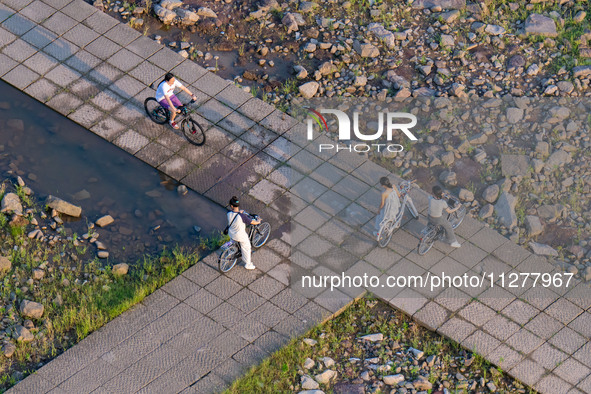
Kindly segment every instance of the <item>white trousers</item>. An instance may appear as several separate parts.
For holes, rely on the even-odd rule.
[[[251,261],[251,244],[247,234],[245,233],[243,234],[238,234],[234,240],[240,244],[241,251],[242,255],[242,259],[248,267],[252,264]]]

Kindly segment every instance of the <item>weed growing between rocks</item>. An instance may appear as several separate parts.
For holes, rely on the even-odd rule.
[[[312,329],[302,337],[295,339],[232,384],[224,394],[266,392],[298,392],[306,390],[321,390],[334,393],[374,393],[427,392],[434,393],[467,392],[480,393],[497,392],[530,393],[534,392],[489,363],[477,354],[464,350],[456,344],[420,326],[405,315],[372,298],[362,298],[354,303],[338,316]]]
[[[14,205],[17,211],[10,216],[0,212],[0,327],[0,393],[4,391],[44,364],[87,336],[199,261],[201,255],[220,246],[226,239],[221,235],[205,239],[193,250],[173,246],[157,255],[140,257],[131,267],[124,263],[104,267],[98,258],[88,257],[87,244],[75,237],[52,237],[49,243],[47,237],[30,236],[40,230],[28,232],[27,228],[37,224],[38,210],[28,192],[25,198],[20,198],[21,207]],[[3,189],[0,195],[3,211],[10,201],[6,197],[9,193]],[[18,189],[12,195],[21,195]]]

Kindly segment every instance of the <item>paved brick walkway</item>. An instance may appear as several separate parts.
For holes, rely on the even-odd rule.
[[[468,217],[458,231],[462,248],[454,250],[440,243],[424,257],[416,255],[417,234],[426,221],[407,221],[386,249],[378,249],[370,234],[379,194],[376,182],[383,174],[400,181],[379,166],[354,154],[320,155],[312,149],[302,125],[267,104],[79,0],[0,0],[0,78],[223,206],[231,194],[242,195],[244,206],[273,223],[275,237],[252,257],[258,269],[251,273],[238,266],[227,275],[218,274],[215,255],[211,255],[81,342],[14,387],[10,393],[122,393],[217,392],[289,340],[342,309],[364,291],[347,289],[298,291],[298,275],[305,273],[323,274],[344,271],[348,274],[395,275],[469,274],[523,272],[557,272],[557,268]],[[518,379],[544,393],[591,392],[591,299],[586,284],[576,282],[564,291],[540,287],[447,289],[443,290],[379,288],[369,290],[428,327],[480,353]],[[207,125],[207,145],[195,148],[168,127],[158,126],[147,120],[141,103],[155,92],[148,87],[171,69],[199,98],[200,123]],[[412,195],[421,213],[426,209],[426,193],[416,189]]]

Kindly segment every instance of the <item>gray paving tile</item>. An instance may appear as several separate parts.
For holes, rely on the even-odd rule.
[[[22,65],[18,65],[10,71],[3,76],[4,81],[5,81],[16,87],[20,89],[24,89],[40,77],[38,74],[26,67]]]
[[[136,39],[142,34],[129,26],[121,23],[117,23],[114,27],[107,31],[104,35],[111,40],[119,44],[120,45],[125,46],[129,44]]]
[[[296,125],[297,121],[289,115],[278,110],[275,110],[270,114],[263,119],[260,123],[263,126],[275,132],[280,135],[285,133],[289,130]]]
[[[58,87],[47,80],[42,78],[27,87],[24,91],[26,93],[40,101],[44,102],[48,100],[58,91]]]
[[[71,56],[76,54],[80,48],[77,46],[62,38],[60,38],[45,46],[42,50],[46,53],[50,55],[60,61],[64,61]]]
[[[73,1],[76,1],[74,0],[43,0],[44,2],[45,3],[51,6],[57,10],[59,10],[67,5]]]
[[[97,11],[97,9],[88,3],[76,1],[70,3],[62,8],[61,12],[80,22],[81,22]]]
[[[501,342],[490,335],[485,333],[480,330],[478,330],[464,340],[461,345],[466,348],[481,355],[486,356],[496,350],[501,343]]]
[[[508,240],[490,228],[484,227],[469,239],[474,245],[487,252],[490,253],[508,241]]]
[[[124,48],[123,48],[108,59],[107,62],[119,69],[123,71],[127,72],[134,68],[140,63],[144,61],[141,57],[138,56]]]
[[[477,329],[474,325],[456,317],[453,317],[446,322],[436,331],[460,343],[472,333]]]
[[[572,386],[563,380],[559,378],[555,374],[551,374],[546,376],[534,386],[535,389],[541,392],[557,394],[566,394],[570,390]]]
[[[145,88],[145,84],[132,77],[128,75],[124,75],[111,85],[108,88],[118,95],[125,99],[129,99],[133,97]]]
[[[26,379],[22,381],[18,384],[18,393],[46,393],[53,389],[54,385],[43,377],[38,374],[32,374]]]
[[[539,313],[539,310],[524,302],[520,300],[515,300],[504,309],[501,311],[504,315],[521,325],[525,325]]]
[[[7,19],[14,15],[16,12],[15,10],[3,4],[0,4],[0,22],[2,22]]]
[[[42,52],[38,52],[26,60],[23,64],[32,70],[36,72],[41,75],[43,75],[53,68],[58,65],[58,61],[50,56]]]
[[[552,304],[545,309],[544,312],[553,317],[562,323],[567,325],[583,312],[583,309],[579,307],[567,300],[563,298],[559,298]]]
[[[91,127],[99,121],[105,114],[93,106],[88,104],[85,104],[73,112],[67,117],[75,122],[87,128]]]
[[[43,2],[39,0],[35,0],[19,11],[20,14],[25,16],[35,22],[40,23],[50,17],[54,13],[57,11],[54,8],[49,6]]]
[[[56,34],[43,27],[39,25],[22,35],[21,39],[27,42],[33,46],[38,49],[42,49],[57,38]]]
[[[526,359],[516,365],[510,372],[510,374],[522,382],[530,386],[534,384],[540,380],[545,373],[544,368],[538,364],[530,360]]]
[[[165,162],[171,158],[175,153],[162,145],[155,142],[150,142],[135,154],[135,156],[150,165],[154,167],[158,167]]]
[[[69,41],[81,47],[84,47],[99,37],[100,34],[94,31],[86,26],[82,24],[77,24],[65,33],[62,37]]]
[[[503,344],[501,344],[492,352],[487,357],[490,361],[504,370],[508,370],[512,368],[524,359],[524,357],[514,350]]]
[[[36,26],[36,23],[27,18],[22,15],[18,14],[14,14],[9,18],[5,20],[2,24],[3,28],[18,36],[20,36],[24,34],[28,31],[32,29]]]
[[[89,72],[100,64],[101,60],[97,58],[93,55],[83,50],[81,50],[73,56],[66,60],[65,64],[74,69],[84,74]]]
[[[64,382],[58,387],[67,392],[90,393],[104,383],[112,378],[120,372],[115,368],[103,360],[99,358]]]
[[[148,62],[140,62],[138,66],[128,73],[132,76],[147,85],[151,85],[152,83],[156,83],[156,85],[161,81],[164,76],[166,72],[162,69]],[[153,87],[156,88],[156,86]]]
[[[526,355],[530,354],[536,349],[543,344],[544,341],[527,330],[522,327],[505,342],[514,349]]]
[[[194,393],[206,393],[204,392],[213,393],[221,393],[226,389],[228,385],[215,373],[211,373],[201,379],[194,384],[191,388]]]
[[[184,61],[185,59],[180,55],[167,48],[163,48],[146,59],[155,65],[160,68],[166,70],[170,70]]]
[[[95,32],[99,34],[103,34],[108,31],[115,26],[120,25],[118,21],[107,14],[103,12],[96,12],[91,15],[83,21],[83,24]]]
[[[55,96],[46,103],[50,107],[63,115],[67,115],[75,111],[76,108],[80,107],[83,103],[81,100],[72,94],[63,92],[65,93],[60,93]]]
[[[46,74],[45,77],[53,82],[59,86],[64,87],[68,86],[73,82],[79,79],[81,76],[79,73],[66,66],[59,64]]]
[[[42,25],[49,30],[59,36],[62,35],[75,26],[78,22],[72,18],[58,11],[56,12],[43,22]],[[99,15],[103,13],[96,13]]]
[[[145,59],[149,57],[162,48],[162,46],[151,39],[145,36],[141,36],[125,47],[129,50]]]
[[[0,28],[0,48],[5,46],[11,43],[18,38],[16,36],[10,32],[4,29]]]
[[[538,314],[526,324],[525,323],[525,328],[531,331],[535,334],[543,339],[549,339],[555,335],[559,331],[564,327],[560,322],[546,314],[542,312]]]
[[[15,41],[4,48],[2,52],[18,62],[22,62],[37,52],[37,49],[28,43],[24,41],[19,39],[20,40]]]
[[[85,47],[85,49],[97,57],[104,60],[108,59],[110,57],[123,48],[120,45],[110,40],[103,36],[100,36]]]
[[[567,327],[564,327],[549,340],[549,342],[561,350],[568,354],[572,354],[578,350],[582,346],[587,342],[585,338],[580,335],[573,330]]]
[[[576,385],[583,379],[591,373],[591,369],[572,358],[568,358],[552,372],[566,381],[571,384]]]

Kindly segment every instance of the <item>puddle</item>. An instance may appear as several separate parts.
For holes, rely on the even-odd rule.
[[[165,247],[197,245],[198,241],[193,225],[201,227],[201,236],[208,236],[212,231],[224,229],[226,209],[190,190],[186,195],[180,196],[176,189],[177,183],[138,159],[71,121],[4,82],[0,82],[0,93],[10,105],[10,109],[0,109],[0,173],[3,179],[16,180],[16,175],[20,175],[34,192],[36,201],[42,206],[46,196],[52,194],[82,207],[82,219],[69,221],[65,227],[82,236],[87,230],[87,224],[108,213],[116,220],[113,225],[98,229],[99,240],[107,246],[111,259],[133,259],[145,253],[153,253]],[[7,126],[20,123],[14,119],[22,119],[24,130]]]

